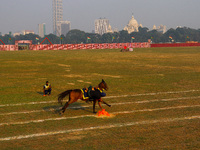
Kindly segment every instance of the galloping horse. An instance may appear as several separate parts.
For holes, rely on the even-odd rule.
[[[108,106],[110,107],[112,106],[106,103],[106,102],[101,99],[101,90],[102,92],[105,88],[106,92],[108,89],[106,82],[102,79],[101,84],[100,82],[97,88],[93,88],[93,90],[89,91],[88,90],[90,97],[87,99],[82,98],[84,97],[83,93],[81,89],[77,89],[69,90],[63,92],[58,95],[58,102],[62,104],[62,100],[68,95],[69,95],[69,99],[66,103],[62,108],[62,113],[64,113],[67,107],[71,104],[75,102],[79,99],[83,100],[84,101],[92,100],[93,102],[93,113],[97,113],[95,111],[95,106],[97,101],[98,101],[99,107],[102,109],[101,103],[99,102],[102,102]]]

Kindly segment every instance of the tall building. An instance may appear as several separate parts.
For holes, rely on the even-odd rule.
[[[58,36],[62,35],[61,34],[61,27],[59,22],[62,21],[63,21],[63,9],[62,0],[53,0],[53,33]]]
[[[104,19],[100,18],[100,19],[95,20],[95,33],[102,35],[105,33],[112,32],[113,32],[111,27],[109,23],[109,20],[108,19]]]
[[[58,33],[59,33],[61,34],[57,36],[63,35],[66,36],[66,35],[71,29],[71,25],[70,21],[61,21],[57,22],[58,29]]]
[[[43,38],[46,34],[46,26],[44,22],[43,24],[39,24],[38,27],[39,32],[39,36]]]
[[[61,24],[61,34],[65,36],[66,36],[67,33],[71,30],[71,26],[70,21],[62,21]]]

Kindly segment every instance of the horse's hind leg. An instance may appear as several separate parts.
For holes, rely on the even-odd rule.
[[[69,101],[65,103],[65,104],[62,109],[62,112],[63,114],[68,106],[76,101],[75,98],[71,98],[71,96],[69,96]]]
[[[62,107],[62,113],[64,113],[66,109],[69,105],[71,100],[70,95],[69,94],[69,98],[68,102],[64,103],[66,104]]]
[[[62,113],[64,113],[66,109],[69,105],[69,103],[67,101],[64,106],[62,108]]]

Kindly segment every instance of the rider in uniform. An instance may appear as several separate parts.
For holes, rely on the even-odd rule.
[[[50,95],[51,93],[52,87],[51,89],[51,85],[47,80],[46,83],[43,87],[43,91],[44,95],[42,96],[46,96],[47,94]]]
[[[94,96],[95,93],[95,97],[99,100],[97,101],[101,101],[101,97],[105,97],[106,95],[105,91],[104,93],[102,89],[101,91],[98,87],[95,87],[89,86],[87,89],[86,87],[82,89],[81,90],[83,94],[83,99],[88,99],[87,102],[94,99],[90,99],[91,96],[92,98],[91,94]],[[94,92],[94,91],[98,91],[99,92]]]

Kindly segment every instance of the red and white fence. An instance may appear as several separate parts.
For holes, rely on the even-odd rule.
[[[128,48],[146,48],[150,47],[150,43],[148,42],[145,42],[141,43],[111,43],[93,44],[44,44],[34,45],[30,44],[29,46],[29,50],[69,50],[86,49],[121,49],[125,47],[126,46]],[[0,45],[0,51],[18,51],[18,45]]]

